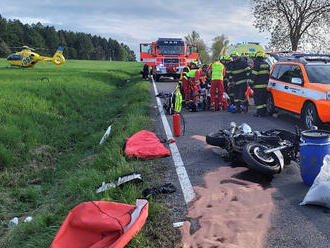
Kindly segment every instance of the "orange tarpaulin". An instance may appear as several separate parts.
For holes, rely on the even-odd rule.
[[[58,232],[50,248],[122,248],[138,233],[144,224],[148,215],[148,202],[145,200],[137,200],[137,206],[113,202],[99,201],[81,203],[73,209],[69,213]]]
[[[127,156],[131,158],[135,157],[147,160],[148,159],[158,158],[168,156],[170,155],[170,151],[164,147],[164,146],[160,141],[155,134],[149,131],[145,130],[141,130],[129,138],[128,138],[126,143],[125,152]]]

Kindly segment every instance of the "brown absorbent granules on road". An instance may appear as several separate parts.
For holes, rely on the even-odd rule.
[[[273,208],[273,204],[271,195],[274,189],[270,188],[264,189],[260,184],[238,179],[232,176],[241,173],[248,169],[240,167],[236,168],[226,167],[221,167],[218,171],[209,173],[204,178],[206,185],[205,187],[193,187],[199,197],[190,207],[188,211],[187,220],[181,229],[183,248],[262,248],[265,235],[270,224],[270,218]]]

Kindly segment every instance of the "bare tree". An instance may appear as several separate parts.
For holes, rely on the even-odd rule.
[[[186,42],[192,44],[196,44],[201,40],[200,36],[198,32],[194,30],[193,32],[192,30],[192,33],[187,35],[187,36],[184,37]]]
[[[321,39],[319,30],[324,29],[330,26],[330,0],[251,0],[253,7],[253,12],[255,19],[254,26],[263,32],[266,31],[270,32],[271,36],[270,44],[281,49],[291,47],[292,50],[297,50],[302,41],[306,42],[315,41],[315,39]]]
[[[198,48],[198,51],[200,55],[200,59],[202,63],[209,63],[210,59],[210,57],[208,53],[208,50],[205,43],[204,42],[200,37],[199,33],[195,31],[191,31],[193,32],[184,37],[186,42],[192,44],[196,44]]]
[[[222,34],[223,35],[218,36],[213,39],[213,43],[211,48],[212,54],[212,60],[218,59],[221,52],[223,48],[228,46],[229,45],[229,41],[226,36]]]

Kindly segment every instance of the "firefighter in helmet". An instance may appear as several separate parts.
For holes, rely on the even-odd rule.
[[[270,71],[270,67],[269,65],[265,60],[265,54],[262,52],[257,52],[253,67],[251,73],[251,84],[254,91],[254,100],[256,107],[257,110],[255,116],[257,117],[261,117],[266,115],[266,103],[267,93],[266,89],[268,84]]]
[[[223,81],[224,89],[224,95],[226,92],[226,96],[225,99],[228,100],[230,99],[227,99],[229,95],[229,81],[228,77],[229,73],[226,71],[229,71],[230,67],[230,65],[231,59],[229,55],[226,55],[221,57],[220,62],[224,65],[225,69],[224,77]],[[227,103],[229,104],[228,101]]]
[[[239,56],[238,52],[234,51],[231,53],[231,57],[233,61],[230,64],[230,73],[229,78],[232,89],[234,100],[235,110],[231,112],[234,113],[238,113],[243,112],[241,111],[247,112],[248,108],[248,103],[245,97],[245,93],[247,89],[247,84],[250,78],[251,69],[246,60],[246,59]]]

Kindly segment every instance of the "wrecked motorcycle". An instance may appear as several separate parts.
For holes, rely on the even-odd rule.
[[[219,147],[227,151],[226,158],[231,161],[244,161],[248,168],[258,171],[265,174],[273,174],[280,173],[285,165],[289,164],[293,161],[297,161],[297,155],[299,151],[300,130],[296,128],[296,134],[285,130],[273,129],[265,131],[253,131],[249,125],[245,123],[239,126],[232,122],[229,129],[223,129],[205,136],[207,144]]]

